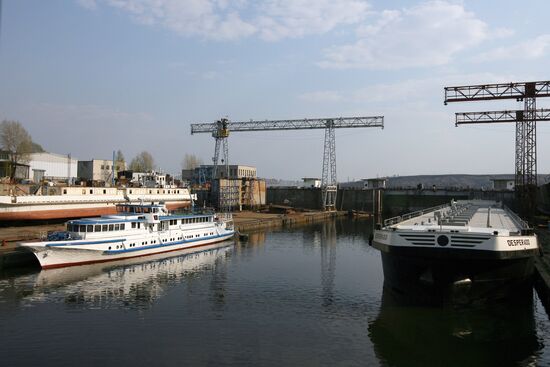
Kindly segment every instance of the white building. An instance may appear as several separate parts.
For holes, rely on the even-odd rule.
[[[39,182],[42,178],[52,180],[68,180],[66,179],[74,180],[77,176],[78,160],[70,157],[69,155],[62,155],[53,153],[44,152],[40,153],[34,153],[30,154],[29,169],[29,178],[35,182]]]
[[[151,188],[163,188],[168,187],[166,180],[166,175],[153,171],[145,173],[141,172],[133,172],[131,181],[134,185],[139,186]]]
[[[498,178],[500,179],[494,178],[496,179],[491,179],[491,180],[493,184],[493,190],[498,191],[514,191],[515,187],[515,180],[513,179],[508,179]]]
[[[303,182],[303,187],[308,188],[320,188],[321,186],[321,179],[317,178],[313,178],[305,177],[307,178],[302,178]]]

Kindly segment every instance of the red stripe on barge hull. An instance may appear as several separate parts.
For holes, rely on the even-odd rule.
[[[119,261],[133,258],[150,256],[165,253],[185,250],[205,246],[210,245],[228,240],[232,237],[231,236],[225,239],[198,245],[191,246],[183,248],[174,249],[163,251],[146,254],[125,257],[121,257],[113,259],[97,260],[86,261],[82,262],[68,263],[57,264],[42,266],[42,269],[50,269],[66,267],[84,265],[99,263]]]

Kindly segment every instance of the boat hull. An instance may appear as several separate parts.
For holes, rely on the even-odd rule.
[[[394,249],[390,252],[382,252],[382,260],[385,282],[385,286],[397,293],[422,298],[433,301],[439,300],[443,302],[471,302],[487,300],[498,300],[517,297],[521,293],[529,291],[532,287],[534,271],[534,253],[531,249],[518,252],[514,257],[502,258],[496,254],[476,251],[429,249]]]
[[[106,251],[90,249],[58,247],[33,246],[30,243],[23,246],[33,252],[43,269],[59,268],[64,267],[98,263],[122,260],[164,253],[182,250],[202,247],[227,240],[233,237],[235,233],[234,231],[230,231],[207,239],[188,242],[170,244],[137,250],[119,253],[113,253]]]
[[[45,205],[37,205],[33,206],[29,205],[23,207],[0,210],[0,222],[5,221],[47,220],[60,219],[66,219],[92,217],[116,214],[116,203],[100,203],[96,204],[84,203],[66,203],[68,204]],[[178,202],[170,202],[166,203],[167,210],[173,210],[190,207],[190,201],[180,201]]]

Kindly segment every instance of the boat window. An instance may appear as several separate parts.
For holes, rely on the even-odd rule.
[[[101,225],[95,225],[95,227],[94,231],[97,232],[101,232]]]
[[[93,194],[93,189],[91,189],[89,190],[90,194]]]
[[[120,230],[120,226],[118,223],[114,225],[114,230],[116,231]]]
[[[120,224],[120,230],[125,230],[125,223],[121,223],[123,224]]]
[[[139,230],[140,226],[140,223],[137,223],[137,227]]]
[[[67,194],[67,189],[64,189],[63,192],[63,194]]]
[[[104,194],[106,194],[106,190],[104,188],[103,193]]]
[[[87,225],[87,230],[85,231],[89,232],[93,232],[93,225]]]
[[[114,225],[113,224],[109,224],[109,231],[113,231],[114,229]]]
[[[79,228],[79,232],[85,232],[86,227],[84,225],[80,225]]]
[[[108,231],[108,225],[102,225],[102,231]]]
[[[134,222],[132,222],[131,226],[132,228],[136,228],[136,223]]]

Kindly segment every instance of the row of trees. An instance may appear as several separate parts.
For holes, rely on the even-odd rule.
[[[24,164],[29,161],[31,153],[44,152],[42,146],[32,140],[31,136],[19,121],[4,120],[0,125],[0,143],[1,149],[7,153],[9,157],[9,165],[8,169],[11,179],[14,179],[17,165]],[[145,172],[155,170],[155,164],[153,156],[147,151],[143,151],[131,160],[128,169],[138,172]],[[193,169],[202,164],[202,160],[193,154],[185,154],[181,163],[182,169]],[[118,150],[115,156],[116,163],[122,163],[126,162],[122,151]]]

